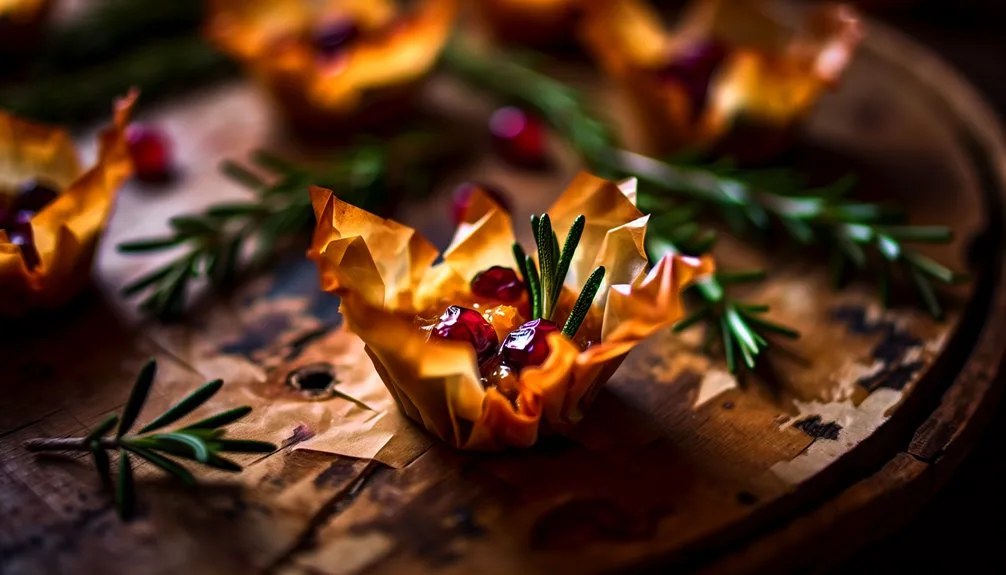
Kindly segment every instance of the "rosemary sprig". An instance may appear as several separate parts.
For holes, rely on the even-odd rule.
[[[167,426],[185,417],[201,406],[220,390],[223,384],[221,380],[209,382],[191,393],[133,434],[129,433],[134,426],[152,387],[156,373],[156,362],[151,358],[139,372],[128,400],[121,415],[110,415],[84,437],[51,439],[43,438],[30,439],[25,442],[25,448],[30,451],[90,451],[101,481],[109,488],[113,483],[110,462],[107,451],[116,450],[119,454],[119,467],[114,491],[116,507],[122,520],[130,519],[134,514],[136,498],[131,456],[145,460],[188,485],[195,485],[195,477],[175,459],[191,461],[228,472],[236,472],[242,469],[240,465],[222,456],[221,453],[269,453],[276,450],[276,446],[266,442],[225,438],[225,427],[251,412],[253,408],[246,406],[232,409],[171,431],[161,431]]]
[[[763,269],[743,272],[718,272],[697,282],[687,290],[692,309],[688,315],[674,326],[674,332],[682,332],[700,323],[706,324],[706,335],[702,350],[708,352],[716,340],[720,340],[725,362],[730,373],[737,373],[741,366],[754,370],[760,356],[769,346],[773,335],[795,340],[800,335],[796,330],[764,318],[770,306],[741,301],[730,297],[727,287],[764,280],[765,275]],[[650,259],[654,260],[669,252],[697,255],[710,251],[715,240],[715,234],[691,222],[673,228],[667,235],[654,234],[647,239],[646,246]],[[693,211],[689,205],[667,211],[654,221],[659,229],[666,225],[665,218],[672,223]]]
[[[728,297],[725,288],[732,284],[762,280],[764,275],[760,269],[752,272],[732,273],[722,272],[700,281],[688,291],[697,294],[700,303],[690,315],[676,325],[674,331],[680,332],[704,320],[709,324],[703,348],[708,348],[717,336],[722,340],[723,351],[728,370],[735,374],[741,365],[749,369],[754,369],[760,353],[768,348],[771,334],[795,340],[800,334],[795,330],[764,318],[764,314],[770,310],[768,306],[742,302]]]
[[[517,242],[512,245],[517,268],[525,278],[533,318],[551,320],[555,312],[573,256],[585,226],[585,218],[582,214],[575,218],[561,250],[547,214],[534,214],[530,218],[539,258],[540,266],[536,266],[534,261]],[[603,266],[598,266],[587,279],[561,332],[572,340],[586,316],[603,280],[605,271]]]
[[[257,196],[249,200],[214,204],[199,214],[176,216],[169,221],[173,231],[166,236],[126,242],[118,246],[120,253],[143,254],[184,247],[178,256],[166,264],[138,278],[121,289],[122,294],[128,297],[146,294],[140,305],[140,309],[163,319],[175,318],[183,312],[191,280],[204,276],[214,288],[225,288],[232,283],[246,258],[254,268],[275,254],[284,240],[308,228],[312,220],[312,210],[307,190],[309,185],[316,184],[338,190],[344,200],[363,206],[380,198],[386,174],[386,147],[367,143],[350,148],[326,173],[316,173],[263,151],[253,152],[251,159],[256,169],[274,174],[269,182],[249,169],[234,162],[225,161],[220,169],[231,179],[253,190]]]
[[[846,177],[821,188],[807,189],[796,175],[788,171],[740,170],[727,163],[702,166],[678,166],[626,151],[619,151],[607,157],[609,166],[621,172],[635,176],[657,189],[717,208],[722,217],[738,233],[764,234],[776,224],[797,244],[805,246],[822,245],[830,251],[832,275],[836,288],[841,285],[850,266],[860,271],[872,270],[880,279],[880,298],[886,306],[890,304],[890,286],[893,269],[901,268],[915,287],[926,310],[937,319],[943,318],[943,310],[932,283],[953,284],[965,277],[907,246],[912,243],[945,243],[952,240],[952,232],[948,227],[908,225],[903,212],[878,203],[862,202],[846,197],[854,186],[854,179]],[[659,209],[665,198],[650,193],[640,195],[640,204],[650,209]],[[871,262],[870,251],[876,256]]]

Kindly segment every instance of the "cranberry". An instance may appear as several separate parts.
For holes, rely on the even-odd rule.
[[[494,266],[488,269],[478,273],[471,282],[471,290],[474,295],[485,298],[509,303],[517,301],[520,297],[524,290],[524,286],[513,269],[500,266]]]
[[[497,188],[491,185],[481,183],[469,182],[465,182],[456,187],[453,193],[452,200],[452,214],[455,225],[462,221],[470,203],[472,196],[476,189],[481,189],[506,211],[510,209],[510,203],[505,194]]]
[[[322,55],[330,58],[336,56],[360,35],[360,30],[357,24],[353,19],[339,16],[326,21],[314,29],[312,37],[312,43],[317,51]]]
[[[163,131],[153,127],[132,125],[127,132],[127,141],[136,176],[140,180],[146,182],[163,182],[169,179],[172,170],[171,145],[169,138]]]
[[[545,146],[544,129],[541,120],[515,107],[504,107],[495,111],[490,118],[489,125],[494,144],[502,157],[507,161],[518,166],[531,167],[542,167],[545,163]]]
[[[691,44],[684,49],[674,54],[668,63],[656,72],[662,80],[676,83],[685,91],[692,106],[692,119],[694,120],[705,107],[707,102],[712,75],[727,56],[728,52],[726,46],[712,38]]]
[[[537,319],[525,323],[509,334],[504,340],[499,352],[504,363],[519,370],[531,366],[537,366],[543,364],[550,352],[547,340],[548,335],[559,330],[556,323],[543,319]]]
[[[480,364],[492,358],[495,353],[499,343],[497,335],[493,327],[475,310],[452,305],[441,315],[438,321],[432,328],[432,333],[440,338],[467,342],[471,344],[475,350]]]
[[[20,187],[14,205],[14,210],[29,210],[35,212],[40,211],[58,196],[58,192],[52,188],[33,178],[23,182]]]

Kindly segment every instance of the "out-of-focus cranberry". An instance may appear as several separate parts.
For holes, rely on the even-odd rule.
[[[470,286],[473,294],[480,297],[510,303],[517,301],[524,291],[524,285],[513,269],[500,266],[495,266],[478,273],[473,279]]]
[[[495,147],[500,155],[507,161],[518,166],[531,168],[542,167],[545,163],[545,142],[544,127],[540,119],[516,107],[504,107],[495,111],[490,118],[489,126]]]
[[[454,190],[452,196],[452,215],[455,226],[462,221],[470,203],[472,196],[476,189],[481,189],[495,201],[503,210],[510,211],[510,202],[505,194],[498,188],[492,185],[474,182],[466,182],[457,186]]]
[[[171,143],[167,135],[158,128],[133,124],[127,130],[127,140],[129,152],[134,165],[134,172],[138,180],[145,182],[163,182],[170,179],[173,165]]]

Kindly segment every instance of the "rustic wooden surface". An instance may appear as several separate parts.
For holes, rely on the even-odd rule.
[[[12,373],[0,411],[0,492],[5,520],[0,528],[0,572],[273,572],[277,573],[586,571],[668,565],[719,572],[798,568],[836,559],[890,521],[877,522],[927,497],[960,458],[990,408],[1004,342],[1001,250],[1004,153],[996,122],[976,95],[927,51],[880,27],[871,25],[869,41],[840,92],[823,102],[794,161],[828,175],[854,168],[861,175],[863,196],[897,198],[909,204],[916,223],[952,223],[959,241],[931,253],[977,275],[973,284],[951,294],[950,319],[941,325],[906,307],[883,313],[872,301],[867,283],[831,294],[813,258],[772,257],[727,240],[718,254],[725,263],[769,265],[775,278],[750,295],[773,306],[773,316],[800,328],[806,337],[772,359],[772,377],[736,381],[693,349],[700,334],[661,334],[627,360],[582,426],[570,438],[552,439],[529,451],[492,455],[461,454],[437,445],[403,422],[377,394],[360,398],[372,413],[338,399],[308,402],[285,388],[286,373],[300,365],[332,361],[342,390],[372,392],[373,374],[355,339],[339,330],[334,299],[318,294],[312,267],[295,253],[227,301],[203,303],[185,326],[164,327],[138,323],[128,303],[115,298],[115,287],[157,262],[115,255],[115,242],[164,230],[166,215],[244,193],[216,174],[215,163],[262,145],[295,153],[295,145],[278,133],[260,96],[242,85],[220,87],[151,113],[175,135],[185,176],[173,189],[125,189],[98,262],[99,291],[62,316],[4,332],[0,361]],[[19,447],[27,437],[77,435],[123,404],[135,368],[151,353],[162,360],[152,412],[210,377],[226,376],[228,390],[216,405],[254,402],[261,414],[240,431],[283,444],[278,454],[244,461],[247,470],[237,478],[204,473],[202,486],[190,493],[142,469],[140,520],[119,524],[86,459],[32,456]],[[547,173],[515,172],[486,155],[446,176],[433,197],[407,205],[399,216],[442,246],[449,240],[443,221],[451,185],[471,176],[499,184],[513,193],[518,211],[542,210],[577,167],[557,148],[555,168]],[[461,124],[480,127],[491,105],[440,78],[425,95],[430,111],[448,110]],[[575,66],[561,71],[589,84],[619,117],[625,115],[618,98]]]

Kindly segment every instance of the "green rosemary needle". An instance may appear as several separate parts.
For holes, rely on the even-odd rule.
[[[539,259],[541,282],[541,317],[547,319],[551,317],[555,303],[554,298],[556,278],[557,256],[554,250],[554,234],[548,214],[543,214],[539,220],[539,225],[536,236]]]
[[[529,287],[532,307],[532,317],[537,318],[542,318],[542,288],[538,271],[531,256],[525,256],[525,262],[524,266],[526,279]]]
[[[605,270],[604,266],[598,266],[591,274],[588,278],[574,305],[569,317],[563,327],[561,331],[567,338],[572,339],[580,327],[590,308],[604,278]]]
[[[553,287],[552,302],[558,302],[560,297],[563,285],[573,258],[574,253],[582,235],[585,225],[585,216],[579,215],[574,221],[567,235],[560,254],[556,272],[557,281]]]

